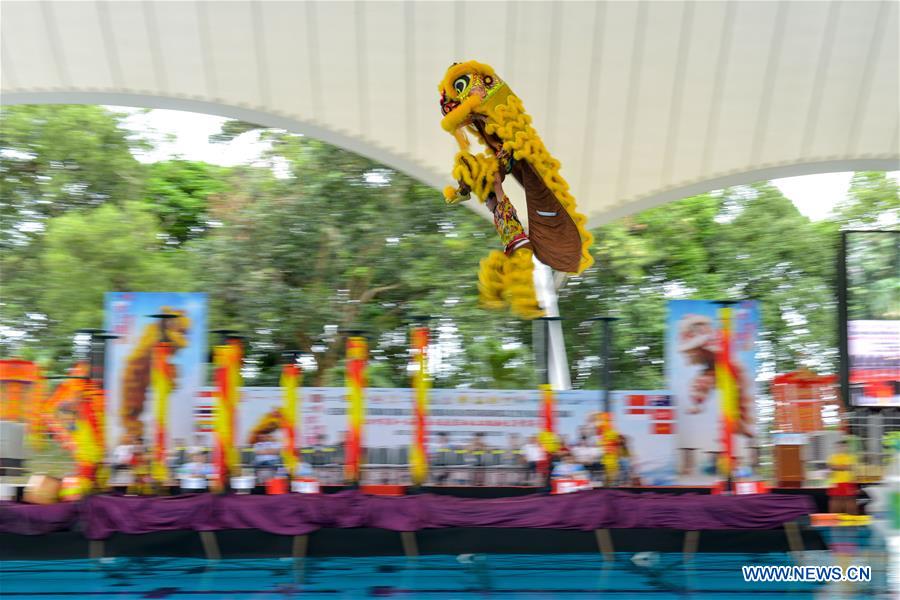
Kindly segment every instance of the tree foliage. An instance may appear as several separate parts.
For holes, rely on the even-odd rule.
[[[313,355],[318,368],[309,383],[341,385],[345,332],[363,328],[371,340],[371,385],[406,385],[408,331],[413,315],[432,315],[435,385],[514,388],[535,385],[530,324],[477,307],[477,263],[497,242],[490,223],[461,207],[445,207],[440,193],[386,167],[306,137],[264,129],[274,170],[264,166],[221,167],[178,159],[141,166],[132,155],[145,144],[122,127],[118,116],[98,106],[23,106],[0,112],[0,171],[3,177],[0,338],[6,354],[40,350],[52,367],[63,367],[74,329],[101,326],[103,291],[201,290],[209,293],[211,327],[236,328],[247,334],[252,384],[274,384],[281,351],[295,348]],[[676,298],[757,299],[763,312],[760,357],[764,372],[784,371],[803,365],[829,372],[836,361],[835,252],[841,228],[889,226],[898,222],[898,182],[882,173],[856,173],[848,195],[828,221],[810,222],[773,185],[762,183],[700,195],[622,219],[595,229],[595,265],[566,284],[560,300],[573,379],[578,387],[596,387],[599,362],[600,328],[586,319],[607,313],[621,317],[615,326],[616,388],[662,387],[663,333],[667,300]],[[259,126],[232,120],[213,138],[224,143]]]
[[[0,195],[3,199],[0,233],[0,248],[7,249],[14,243],[23,244],[42,231],[47,219],[61,215],[70,210],[93,208],[108,202],[119,203],[136,197],[144,183],[141,167],[130,151],[143,147],[140,140],[130,138],[130,132],[121,127],[116,115],[102,107],[78,105],[27,105],[4,108],[0,114]]]

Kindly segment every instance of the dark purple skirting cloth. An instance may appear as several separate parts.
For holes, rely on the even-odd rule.
[[[138,497],[97,495],[89,497],[82,502],[85,535],[90,539],[104,539],[114,533],[137,534],[176,530],[196,530],[200,531],[220,529],[214,521],[215,505],[219,499],[211,494],[166,497]]]
[[[367,496],[350,490],[331,495],[217,496],[207,494],[161,498],[93,496],[80,503],[86,537],[101,540],[115,533],[137,534],[180,529],[206,531],[250,528],[283,535],[304,535],[322,528],[370,527],[398,531],[414,531],[427,528],[470,527],[543,528],[589,530],[605,528],[671,528],[687,530],[771,529],[813,512],[813,502],[806,496],[773,494],[742,496],[635,494],[609,489],[554,496],[539,495],[496,499],[470,499],[426,494],[402,497]],[[0,531],[17,533],[54,531],[52,510],[76,510],[72,504],[38,507],[15,505],[17,510],[39,512],[47,511],[44,528],[17,529],[5,519],[0,522]]]
[[[0,505],[0,533],[10,533],[22,535],[38,535],[70,529],[77,522],[79,515],[79,504],[70,502],[48,505],[36,505],[2,501]]]

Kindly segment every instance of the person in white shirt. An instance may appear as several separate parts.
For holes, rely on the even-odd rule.
[[[522,450],[524,455],[527,467],[527,478],[530,480],[537,471],[538,465],[541,461],[545,460],[545,452],[538,442],[537,437],[533,435],[529,438],[527,443],[523,446]]]
[[[136,448],[134,436],[128,435],[122,438],[121,443],[114,448],[112,455],[112,466],[114,471],[129,469],[133,466]]]
[[[588,436],[582,435],[578,444],[571,449],[576,462],[582,465],[591,473],[600,472],[601,452],[598,445],[590,442]]]

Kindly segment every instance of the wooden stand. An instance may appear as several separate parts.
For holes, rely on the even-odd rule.
[[[774,445],[774,452],[776,479],[779,487],[788,488],[802,488],[805,478],[805,472],[801,454],[802,450],[802,446],[798,445]]]

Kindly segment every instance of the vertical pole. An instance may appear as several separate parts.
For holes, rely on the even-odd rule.
[[[240,442],[238,435],[238,413],[242,383],[241,369],[243,361],[244,351],[242,340],[243,336],[234,334],[227,340],[232,349],[230,358],[228,383],[230,399],[230,455],[230,468],[234,470],[240,461],[238,449]]]
[[[178,315],[167,313],[150,315],[158,321],[159,337],[151,352],[151,384],[154,394],[154,407],[155,413],[153,438],[154,442],[151,465],[151,476],[158,486],[164,486],[169,479],[167,456],[169,399],[173,384],[172,380],[173,375],[169,359],[172,349],[168,336],[168,322]]]
[[[239,462],[236,442],[237,438],[236,428],[237,422],[236,414],[240,391],[240,370],[242,358],[241,336],[230,330],[214,330],[223,337],[221,341],[214,349],[214,372],[216,392],[216,401],[214,409],[215,451],[214,457],[216,476],[216,491],[224,491],[230,485],[230,477],[235,475],[235,469]]]
[[[215,388],[214,423],[214,468],[216,476],[215,485],[215,491],[221,492],[228,488],[229,480],[228,441],[230,437],[229,430],[231,420],[229,414],[228,375],[228,355],[231,350],[227,344],[220,344],[215,347],[213,353]]]
[[[738,378],[734,363],[735,358],[732,354],[732,306],[736,301],[719,301],[719,341],[715,364],[716,383],[721,407],[722,423],[721,433],[722,437],[723,452],[719,464],[720,472],[724,479],[727,491],[731,491],[733,486],[734,442],[734,435],[739,417],[739,399]]]
[[[609,414],[611,411],[612,374],[611,365],[612,331],[611,318],[602,318],[603,330],[602,355],[603,367],[601,376],[602,378],[603,400],[603,412]]]
[[[550,489],[550,478],[554,465],[554,455],[559,450],[560,442],[555,430],[555,399],[552,369],[552,326],[560,324],[561,318],[557,316],[546,316],[539,319],[536,328],[540,332],[535,341],[536,358],[541,396],[540,402],[541,428],[539,435],[539,442],[545,452],[545,458],[540,466],[545,479],[545,488]]]
[[[418,487],[425,483],[428,475],[427,434],[428,397],[430,383],[427,368],[427,352],[429,340],[429,331],[427,326],[423,324],[412,328],[411,334],[412,358],[415,363],[413,374],[413,389],[414,397],[413,416],[414,422],[413,437],[410,449],[410,459],[411,479],[414,486]],[[419,320],[427,320],[423,316]]]
[[[850,360],[848,346],[848,291],[847,268],[847,243],[848,231],[842,231],[840,238],[837,261],[838,315],[839,354],[840,399],[845,409],[849,410],[852,405],[849,382],[850,370]]]
[[[534,273],[533,277],[538,301],[546,317],[551,319],[547,326],[547,368],[548,383],[556,390],[564,390],[571,389],[571,381],[567,359],[564,338],[558,305],[558,296],[557,291],[558,283],[562,284],[562,278],[557,281],[551,268],[534,258]]]
[[[74,448],[82,492],[85,492],[96,487],[99,467],[103,461],[102,430],[97,408],[102,399],[97,396],[102,393],[98,387],[97,378],[102,375],[97,366],[97,336],[107,333],[99,329],[85,329],[78,332],[88,336],[87,352],[83,355],[85,368],[78,404],[78,417],[76,422],[75,443]]]
[[[350,486],[358,486],[361,479],[362,441],[365,412],[366,365],[368,352],[366,338],[358,335],[352,335],[347,339],[346,378],[348,409],[348,431],[345,449],[345,479]]]
[[[608,486],[614,485],[618,481],[619,463],[619,436],[615,429],[612,414],[612,340],[612,323],[618,318],[607,316],[599,316],[588,320],[602,322],[601,358],[602,364],[599,370],[600,408],[596,424],[598,441],[603,450],[604,477]]]
[[[298,389],[302,376],[302,372],[296,363],[298,355],[297,351],[284,352],[285,363],[282,368],[281,385],[283,394],[282,421],[282,427],[284,435],[282,454],[283,462],[290,478],[294,476],[298,462],[297,447],[297,435],[298,414],[302,415],[298,403]]]

